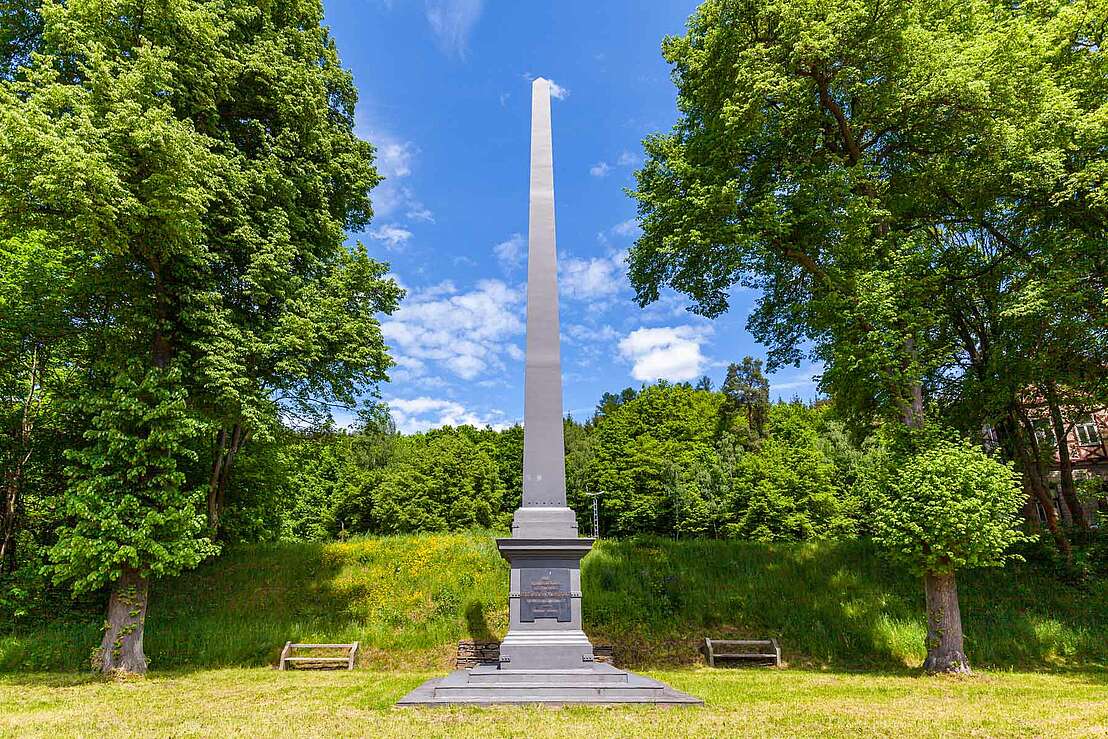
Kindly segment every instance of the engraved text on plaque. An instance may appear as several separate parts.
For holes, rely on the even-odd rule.
[[[533,622],[539,618],[553,618],[560,622],[571,622],[570,570],[566,568],[521,568],[520,573],[521,590],[520,595],[520,622]]]

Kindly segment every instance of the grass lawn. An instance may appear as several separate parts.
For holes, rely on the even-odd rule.
[[[279,672],[265,667],[156,673],[144,680],[113,684],[85,674],[0,674],[0,736],[336,736],[668,736],[1050,736],[1108,736],[1108,672],[1094,670],[1062,673],[980,672],[969,678],[930,678],[908,673],[854,673],[805,670],[709,670],[705,668],[649,672],[653,676],[706,700],[701,708],[578,708],[510,707],[442,709],[397,709],[391,704],[433,673],[395,672]]]

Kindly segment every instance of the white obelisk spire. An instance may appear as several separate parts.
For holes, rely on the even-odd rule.
[[[531,142],[525,385],[523,506],[566,506],[562,403],[552,149],[550,82],[542,77],[533,80]]]

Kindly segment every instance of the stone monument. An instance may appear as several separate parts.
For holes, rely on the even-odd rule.
[[[500,646],[500,665],[482,665],[428,681],[402,699],[398,705],[529,703],[629,703],[696,704],[702,701],[655,681],[594,660],[592,645],[582,629],[580,561],[590,550],[594,540],[578,537],[576,516],[566,503],[553,180],[550,83],[539,77],[532,85],[532,111],[525,380],[523,501],[513,518],[511,538],[497,539],[498,550],[510,562],[509,630]]]

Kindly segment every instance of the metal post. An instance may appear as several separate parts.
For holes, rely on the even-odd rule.
[[[594,493],[586,491],[586,495],[592,499],[593,529],[592,533],[594,539],[600,539],[599,530],[598,501],[599,496],[603,495],[605,491],[599,491]]]
[[[675,510],[675,529],[674,534],[675,540],[680,540],[680,525],[681,507],[680,484],[677,467],[671,465],[671,470],[673,475]]]
[[[593,537],[599,539],[598,516],[598,503],[597,496],[594,496],[592,501],[593,519]]]

